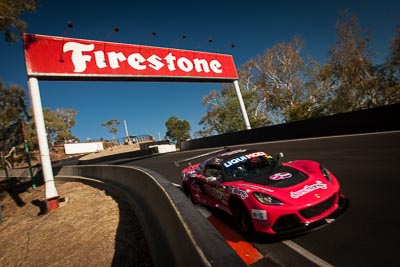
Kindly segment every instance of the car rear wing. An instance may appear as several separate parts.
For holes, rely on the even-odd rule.
[[[212,155],[214,155],[223,152],[230,151],[230,148],[226,147],[222,148],[224,149],[221,149],[209,152],[199,155],[185,159],[178,161],[174,161],[175,165],[178,166],[182,163],[188,162],[188,165],[191,165],[191,161],[197,159]]]

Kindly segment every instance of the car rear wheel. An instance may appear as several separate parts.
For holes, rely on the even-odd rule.
[[[251,218],[244,204],[237,200],[232,202],[231,204],[231,208],[235,223],[236,227],[242,232],[245,233],[251,233],[253,230],[253,226]]]

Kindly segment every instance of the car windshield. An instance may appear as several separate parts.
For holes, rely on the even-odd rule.
[[[248,156],[243,156],[229,160],[224,163],[224,167],[225,179],[227,181],[232,181],[241,180],[257,176],[271,172],[277,164],[277,163],[272,157],[265,154],[266,153],[262,153],[258,156],[249,158]]]

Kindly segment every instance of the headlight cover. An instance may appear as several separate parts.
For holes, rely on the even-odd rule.
[[[324,166],[320,165],[319,168],[320,166],[320,170],[324,177],[330,182],[332,182],[332,180],[331,176],[330,176],[328,171]]]
[[[253,194],[257,200],[263,204],[270,205],[283,205],[284,203],[277,199],[267,194],[259,192],[254,192]]]

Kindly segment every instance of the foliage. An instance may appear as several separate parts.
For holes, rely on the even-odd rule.
[[[22,120],[24,123],[24,130],[31,150],[36,150],[38,147],[38,143],[33,117],[30,110],[27,110],[25,96],[25,91],[23,88],[16,85],[12,85],[7,89],[0,80],[0,131],[3,131],[12,124]],[[57,142],[64,142],[64,140],[79,140],[73,136],[70,130],[75,124],[75,118],[77,111],[70,109],[58,109],[54,112],[47,108],[43,110],[43,114],[50,145],[51,145]]]
[[[195,133],[195,136],[201,137],[232,132],[246,129],[239,103],[235,90],[232,86],[226,86],[220,91],[212,90],[209,95],[203,98],[203,105],[207,105],[207,114],[201,118],[200,125],[203,125],[203,128]],[[244,90],[242,94],[243,100],[247,109],[250,123],[254,127],[260,127],[268,125],[269,121],[267,117],[257,111],[258,107],[256,102],[257,100],[257,95],[255,90]]]
[[[279,43],[242,65],[239,70],[240,86],[251,126],[255,128],[274,124],[314,118],[327,115],[392,104],[400,103],[400,27],[398,27],[396,35],[392,42],[390,54],[384,64],[376,65],[372,64],[373,51],[369,49],[373,34],[362,31],[357,18],[345,10],[341,14],[341,18],[337,23],[337,43],[328,53],[329,58],[322,67],[312,57],[303,54],[304,42],[300,38],[294,37],[290,43]],[[207,108],[207,112],[198,123],[204,127],[195,134],[196,138],[242,130],[245,128],[237,97],[231,86],[222,86],[220,90],[211,90],[209,94],[203,98],[203,103]]]
[[[305,119],[317,117],[324,108],[323,104],[329,93],[328,89],[320,85],[316,79],[316,74],[319,70],[319,64],[309,56],[302,58],[303,41],[299,38],[295,37],[291,43],[278,43],[270,49],[267,49],[264,54],[246,62],[246,67],[248,72],[247,76],[252,78],[251,81],[257,89],[259,97],[259,104],[263,112],[268,114],[274,123],[287,122],[300,119]]]
[[[271,124],[315,117],[319,116],[325,109],[324,101],[329,95],[329,91],[315,79],[319,69],[319,64],[309,56],[305,60],[301,57],[302,41],[295,37],[292,43],[279,43],[270,49],[266,50],[264,54],[248,61],[239,69],[240,87],[243,92],[243,98],[252,128],[263,127]],[[246,129],[244,123],[236,93],[232,86],[225,86],[220,91],[212,90],[209,95],[203,98],[203,105],[207,106],[207,113],[198,124],[203,125],[203,129],[197,132],[196,136],[202,137],[214,134],[222,134]]]
[[[398,25],[396,35],[393,40],[391,46],[390,53],[385,63],[376,67],[376,71],[379,81],[377,91],[379,92],[378,105],[386,105],[394,103],[400,103],[400,27]]]
[[[174,143],[176,144],[180,144],[180,142],[185,140],[190,139],[190,134],[191,128],[190,123],[186,120],[181,120],[176,117],[177,116],[172,116],[166,121],[165,125],[167,129],[166,135],[165,137],[170,140]]]
[[[64,143],[71,140],[78,141],[79,139],[72,135],[70,130],[75,124],[75,116],[77,115],[77,111],[72,109],[63,108],[59,108],[52,112],[48,107],[43,110],[43,114],[45,122],[46,131],[48,136],[49,142],[53,145],[57,143]]]
[[[11,125],[20,121],[24,121],[24,125],[25,124],[30,121],[30,117],[28,113],[25,102],[25,93],[24,89],[16,85],[10,85],[7,89],[4,85],[0,80],[0,133],[4,133],[7,128],[11,126]]]
[[[25,21],[21,19],[22,15],[26,12],[35,12],[38,0],[0,0],[0,31],[4,32],[6,42],[10,43],[14,42],[18,40],[18,35],[23,33],[26,29],[27,26]]]
[[[112,134],[112,140],[115,140],[115,135],[117,134],[118,130],[116,127],[121,124],[120,123],[116,118],[113,118],[109,120],[109,121],[101,123],[101,126],[104,126],[108,128],[108,132]]]
[[[25,90],[17,85],[12,85],[8,88],[5,87],[2,81],[0,81],[0,131],[2,131],[9,126],[14,123],[22,119],[28,120],[29,118],[26,108],[25,99]]]
[[[374,68],[371,60],[373,53],[368,49],[371,38],[371,34],[362,33],[356,17],[350,15],[345,11],[343,14],[343,20],[339,20],[337,24],[337,41],[336,46],[329,51],[329,59],[324,67],[321,71],[321,79],[331,85],[331,87],[334,97],[330,103],[330,112],[333,113],[353,111],[359,109],[372,107],[377,105],[377,79],[374,73]]]

